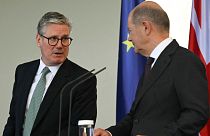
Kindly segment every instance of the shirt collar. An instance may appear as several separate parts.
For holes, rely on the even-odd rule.
[[[150,57],[154,58],[156,62],[157,59],[165,48],[171,43],[173,39],[169,37],[170,38],[167,38],[158,44],[155,48],[150,55]]]
[[[42,70],[46,67],[48,67],[50,71],[53,75],[54,76],[55,76],[58,70],[62,64],[62,63],[58,65],[52,66],[46,66],[40,57],[40,63],[37,73],[38,75],[41,74]]]

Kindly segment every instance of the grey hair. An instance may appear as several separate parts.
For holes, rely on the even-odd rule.
[[[137,7],[133,12],[133,16],[132,20],[135,25],[139,24],[142,21],[150,21],[155,24],[159,26],[160,30],[162,30],[168,32],[169,32],[170,22],[167,14],[163,9],[148,7],[140,7],[142,8]]]
[[[45,26],[47,26],[49,24],[60,24],[67,25],[69,28],[70,31],[72,28],[72,26],[68,18],[63,15],[63,14],[56,12],[48,12],[46,13],[45,13],[39,21],[38,25],[37,26],[37,31],[38,33],[43,35],[44,34],[44,30]]]

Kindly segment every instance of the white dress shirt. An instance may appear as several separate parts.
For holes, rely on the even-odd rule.
[[[156,61],[162,52],[173,40],[173,39],[169,37],[170,38],[167,38],[158,44],[155,48],[150,55],[150,57],[154,58],[155,59],[151,66],[151,69],[153,67]]]
[[[47,67],[48,67],[50,71],[46,76],[46,83],[45,90],[43,96],[43,98],[41,99],[43,99],[46,93],[49,86],[52,81],[58,70],[61,65],[61,64],[54,66],[46,66],[42,60],[41,58],[40,60],[40,64],[36,74],[33,81],[28,97],[26,108],[26,110],[28,109],[33,95],[35,89],[37,84],[38,84],[39,79],[40,80],[42,73],[41,73],[44,68]]]

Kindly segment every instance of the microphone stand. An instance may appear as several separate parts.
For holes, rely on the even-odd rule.
[[[90,74],[91,74],[91,72],[95,71],[95,69],[91,69],[93,70],[89,71],[86,73],[71,81],[65,84],[60,93],[60,103],[59,107],[60,105],[59,110],[59,125],[58,136],[61,136],[61,121],[62,119],[61,120],[62,114],[61,116],[62,112],[62,98],[64,90],[70,85],[76,82],[77,81],[78,81],[84,77]]]
[[[101,69],[91,75],[84,79],[79,82],[73,86],[70,92],[69,101],[69,115],[68,119],[69,117],[68,126],[68,136],[70,136],[70,129],[71,123],[70,125],[71,121],[71,114],[72,100],[73,92],[75,89],[76,88],[81,84],[93,77],[97,74],[101,72],[107,68],[105,67]]]

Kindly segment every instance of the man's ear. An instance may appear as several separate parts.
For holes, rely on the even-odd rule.
[[[40,47],[41,41],[41,37],[37,32],[36,37],[36,42],[38,47]]]
[[[143,21],[142,23],[144,27],[145,34],[148,35],[150,34],[152,29],[152,25],[151,22],[147,21]]]

